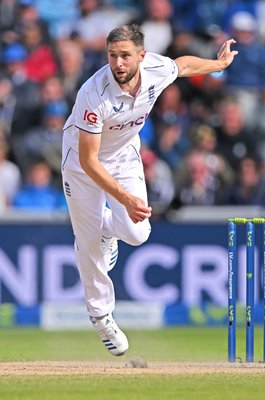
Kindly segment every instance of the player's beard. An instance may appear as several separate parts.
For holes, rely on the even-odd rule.
[[[115,73],[112,69],[113,76],[117,83],[121,84],[125,84],[129,82],[133,79],[136,74],[138,70],[137,68],[134,70],[129,72],[124,76],[120,77],[116,75],[117,73],[117,72]]]

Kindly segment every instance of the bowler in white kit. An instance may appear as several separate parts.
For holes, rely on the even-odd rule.
[[[62,173],[64,188],[75,238],[75,251],[77,264],[84,290],[86,303],[90,319],[107,350],[115,356],[124,354],[128,347],[127,337],[118,327],[113,318],[112,313],[115,307],[115,297],[113,285],[108,273],[115,265],[118,255],[118,239],[134,246],[140,245],[148,239],[151,229],[149,221],[152,211],[148,203],[143,167],[140,155],[140,144],[139,133],[155,102],[162,91],[178,77],[207,74],[225,69],[232,62],[238,51],[231,51],[230,46],[236,42],[232,39],[227,40],[219,50],[217,60],[207,60],[192,56],[184,56],[173,60],[157,54],[146,52],[144,48],[144,36],[137,25],[124,25],[112,30],[107,37],[107,45],[108,65],[104,66],[82,85],[78,93],[72,112],[64,126],[62,166]]]

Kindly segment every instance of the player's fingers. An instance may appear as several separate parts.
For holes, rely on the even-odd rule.
[[[143,218],[141,216],[137,215],[130,215],[131,220],[135,223],[137,223],[143,221]]]
[[[226,43],[227,41],[230,45],[236,43],[236,40],[232,38],[226,41]]]
[[[142,221],[146,219],[146,218],[150,218],[151,216],[151,212],[137,212],[136,214],[135,212],[134,218],[138,220],[138,221]]]
[[[225,50],[226,46],[226,42],[224,43],[223,44],[219,50],[217,54],[217,56],[219,59]]]
[[[146,215],[146,216],[150,215],[152,210],[151,208],[148,208],[146,209],[142,211],[143,210],[138,210],[136,211],[137,215]]]
[[[224,52],[229,52],[227,53],[231,52],[230,46],[235,43],[236,43],[236,40],[232,38],[233,39],[230,39],[225,42],[224,42],[219,51],[217,55],[219,59],[221,56]]]
[[[148,213],[152,211],[152,208],[150,207],[143,206],[139,206],[136,211],[139,212]]]
[[[237,42],[235,41],[237,40],[231,39],[229,40],[228,40],[225,42],[226,46],[226,51],[229,52],[231,51],[231,45],[232,45]]]

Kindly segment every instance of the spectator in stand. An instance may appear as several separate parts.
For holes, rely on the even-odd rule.
[[[61,78],[59,76],[55,75],[46,79],[43,83],[41,87],[41,101],[43,106],[46,104],[53,102],[64,101],[65,103],[65,96],[64,89]]]
[[[166,162],[158,158],[156,154],[151,150],[147,148],[142,148],[141,153],[146,181],[147,191],[149,203],[152,208],[152,219],[160,218],[164,216],[168,209],[174,196],[174,184],[172,172]]]
[[[226,10],[229,2],[232,2],[229,0],[195,0],[196,6],[195,7],[197,12],[196,27],[195,31],[204,36],[210,35],[214,32],[221,27]]]
[[[178,167],[187,153],[189,149],[190,145],[188,138],[181,125],[180,125],[176,121],[168,123],[163,123],[156,127],[156,137],[154,146],[154,150],[158,156],[160,158],[166,162],[172,170]]]
[[[213,38],[209,39],[208,37],[206,41],[206,39],[197,35],[191,31],[180,30],[176,28],[174,30],[174,35],[170,44],[167,49],[166,55],[170,57],[174,57],[175,55],[182,56],[188,53],[195,56],[206,57],[213,57],[216,52],[216,47]]]
[[[219,151],[235,171],[236,172],[239,161],[246,156],[248,152],[255,154],[258,150],[257,134],[254,130],[250,131],[246,128],[244,116],[243,112],[238,101],[232,98],[226,98],[220,105],[218,112],[218,117],[219,123],[216,127],[218,146]]]
[[[13,26],[14,22],[15,9],[16,5],[16,0],[3,0],[1,1],[0,18],[0,23],[1,29],[9,28]]]
[[[263,166],[257,158],[251,156],[247,156],[240,161],[238,171],[238,178],[235,184],[230,187],[227,198],[226,203],[234,205],[251,205],[260,206],[264,207],[265,203],[265,182]]]
[[[160,159],[164,160],[169,166],[173,170],[179,165],[189,149],[190,146],[187,134],[191,120],[191,118],[187,104],[182,101],[182,95],[179,87],[174,82],[164,90],[159,97],[153,111],[152,118],[155,129],[155,136],[153,142],[152,140],[151,148],[156,152]]]
[[[46,105],[60,103],[64,104],[63,108],[68,108],[68,112],[70,112],[72,108],[72,104],[68,98],[67,94],[66,94],[62,79],[60,75],[55,75],[50,77],[44,81],[41,87],[41,100],[42,106],[40,112],[42,113],[43,110]]]
[[[217,140],[217,136],[215,130],[211,126],[203,124],[199,124],[192,127],[190,131],[190,137],[192,149],[196,149],[200,151],[204,152],[207,158],[207,162],[209,166],[213,173],[217,176],[223,187],[228,187],[234,182],[235,178],[235,172],[224,157],[219,151],[219,146]],[[183,162],[181,166],[180,170],[186,170],[185,162]]]
[[[44,107],[43,111],[44,121],[43,131],[42,134],[44,139],[42,142],[42,156],[47,162],[51,168],[53,173],[55,182],[59,186],[61,186],[61,163],[62,141],[62,129],[65,123],[69,110],[66,102],[62,100],[60,101],[47,103]]]
[[[140,7],[141,0],[104,0],[102,1],[104,5],[104,6],[108,6],[112,7],[123,8],[131,10],[138,10]]]
[[[208,205],[214,205],[219,203],[219,197],[222,190],[220,182],[217,176],[208,163],[208,155],[203,151],[194,148],[187,156],[184,161],[187,167],[187,174],[180,177],[177,172],[175,176],[175,185],[176,191],[174,201],[173,203],[175,207],[183,206]]]
[[[155,134],[156,136],[155,130],[155,126],[153,121],[152,118],[148,118],[145,123],[142,129],[141,129],[139,133],[141,138],[141,146],[147,148],[151,148],[154,146],[155,142]]]
[[[14,31],[15,19],[15,13],[17,0],[2,0],[0,4],[0,43],[6,45],[11,43],[17,40],[17,36]]]
[[[16,20],[14,26],[14,31],[16,32],[17,36],[16,40],[20,40],[22,34],[25,26],[33,24],[38,24],[42,36],[45,43],[49,43],[50,40],[49,27],[46,21],[41,18],[38,11],[36,0],[18,0],[17,3],[18,3],[16,16]]]
[[[38,160],[33,162],[28,168],[26,176],[26,181],[13,199],[12,205],[16,208],[31,211],[46,212],[62,210],[64,211],[67,209],[65,199],[63,192],[56,189],[52,182],[52,172],[48,164],[42,160]]]
[[[265,18],[265,1],[263,0],[258,0],[257,2],[255,12],[256,10],[256,14],[255,14],[257,19],[259,36],[262,42],[264,43],[265,39],[265,26],[264,22]]]
[[[80,17],[75,23],[70,36],[75,39],[80,44],[85,56],[85,67],[91,75],[93,73],[105,62],[105,56],[103,51],[105,48],[105,43],[108,32],[112,29],[112,24],[111,22],[100,6],[100,0],[79,0],[78,5],[80,13]]]
[[[121,25],[129,23],[133,18],[138,18],[141,10],[139,3],[138,6],[134,0],[101,0],[101,4],[103,7],[104,12],[111,22],[113,28],[117,26],[121,26]]]
[[[77,6],[78,0],[61,0],[57,1],[51,0],[35,0],[34,2],[38,11],[39,16],[47,23],[51,37],[56,40],[67,37],[69,33],[69,26],[74,24],[78,17],[78,11]]]
[[[172,0],[174,7],[174,24],[179,30],[193,32],[197,34],[197,36],[204,36],[211,35],[214,30],[218,27],[220,27],[223,21],[223,16],[226,11],[227,4],[231,0]]]
[[[7,207],[11,204],[13,198],[17,192],[20,186],[21,179],[21,175],[18,167],[12,162],[8,160],[8,145],[5,139],[4,133],[0,127],[0,209],[3,209]]]
[[[228,93],[231,93],[236,96],[242,107],[245,118],[245,124],[251,127],[256,127],[257,123],[257,116],[259,104],[261,97],[265,90],[265,76],[264,72],[265,58],[265,46],[260,40],[257,33],[257,21],[252,14],[245,11],[241,11],[234,14],[231,21],[231,25],[232,35],[236,41],[236,46],[239,53],[235,63],[231,67],[227,69],[227,78],[226,82]]]
[[[0,74],[0,125],[3,129],[4,134],[8,140],[9,140],[11,132],[11,128],[12,124],[14,111],[16,103],[15,97],[12,92],[12,83],[10,79],[6,76],[1,76]]]
[[[56,73],[58,69],[56,59],[51,45],[45,42],[43,37],[42,32],[38,23],[30,23],[25,25],[22,32],[22,39],[25,46],[28,52],[27,60],[26,58],[25,62],[25,66],[28,77],[34,81],[41,83]]]
[[[197,27],[198,15],[197,6],[198,8],[198,0],[172,0],[173,10],[173,17],[174,27],[182,31],[189,32],[196,31]]]
[[[71,109],[73,105],[76,97],[77,92],[86,79],[88,79],[88,73],[85,69],[84,60],[84,55],[80,46],[78,43],[72,40],[64,40],[62,41],[58,41],[57,45],[57,49],[59,58],[60,68],[60,75],[66,99]]]
[[[186,134],[191,121],[191,115],[187,104],[183,100],[181,91],[179,87],[174,83],[166,88],[161,94],[156,102],[152,116],[155,125],[163,124],[172,124],[177,123]]]
[[[14,109],[12,117],[12,122],[11,126],[12,136],[22,135],[25,130],[29,129],[39,123],[38,117],[38,113],[40,101],[40,89],[37,83],[28,78],[25,64],[28,54],[26,49],[21,43],[14,43],[5,47],[3,54],[3,60],[7,75],[12,83],[12,89],[11,93],[15,100]]]
[[[161,54],[165,54],[168,47],[171,43],[173,38],[173,26],[172,24],[173,8],[170,0],[145,0],[144,5],[144,14],[143,18],[139,20],[133,21],[140,25],[143,32],[145,36],[145,47],[147,51],[153,52]]]
[[[215,118],[217,112],[221,101],[226,97],[226,87],[225,85],[226,73],[223,71],[219,73],[214,73],[207,75],[202,76],[197,80],[191,77],[190,81],[193,85],[193,98],[190,104],[193,120],[200,121],[208,123],[212,123]]]
[[[225,0],[226,2],[227,3],[223,13],[222,29],[227,32],[230,32],[231,26],[231,21],[235,14],[242,11],[252,15],[253,17],[257,17],[258,11],[258,6],[259,0],[229,0]]]
[[[17,140],[13,142],[13,149],[19,165],[23,172],[27,169],[32,158],[44,158],[51,168],[56,178],[61,182],[60,176],[61,174],[61,152],[62,130],[68,110],[68,108],[65,101],[49,102],[43,106],[42,115],[42,124],[28,131],[26,131],[22,137],[18,137]]]
[[[215,57],[216,51],[216,45],[214,39],[210,40],[206,40],[205,38],[198,36],[193,32],[179,30],[175,28],[173,40],[168,48],[165,55],[171,58],[184,56],[185,54],[189,54],[194,56],[198,56],[204,58],[211,58]],[[195,99],[193,97],[200,98],[200,86],[203,81],[204,76],[195,76],[193,77],[185,78],[177,82],[182,94],[182,98],[184,102],[190,103]]]

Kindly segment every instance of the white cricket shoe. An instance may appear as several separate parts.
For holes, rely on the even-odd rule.
[[[119,356],[123,355],[127,351],[129,346],[127,338],[123,332],[119,329],[113,318],[111,314],[108,314],[101,318],[90,317],[91,322],[97,331],[102,341],[106,348],[112,355]]]
[[[101,244],[101,248],[103,252],[104,256],[104,260],[107,266],[107,271],[110,271],[115,265],[117,261],[118,257],[118,241],[116,237],[112,237],[108,238],[103,235],[102,237]]]

